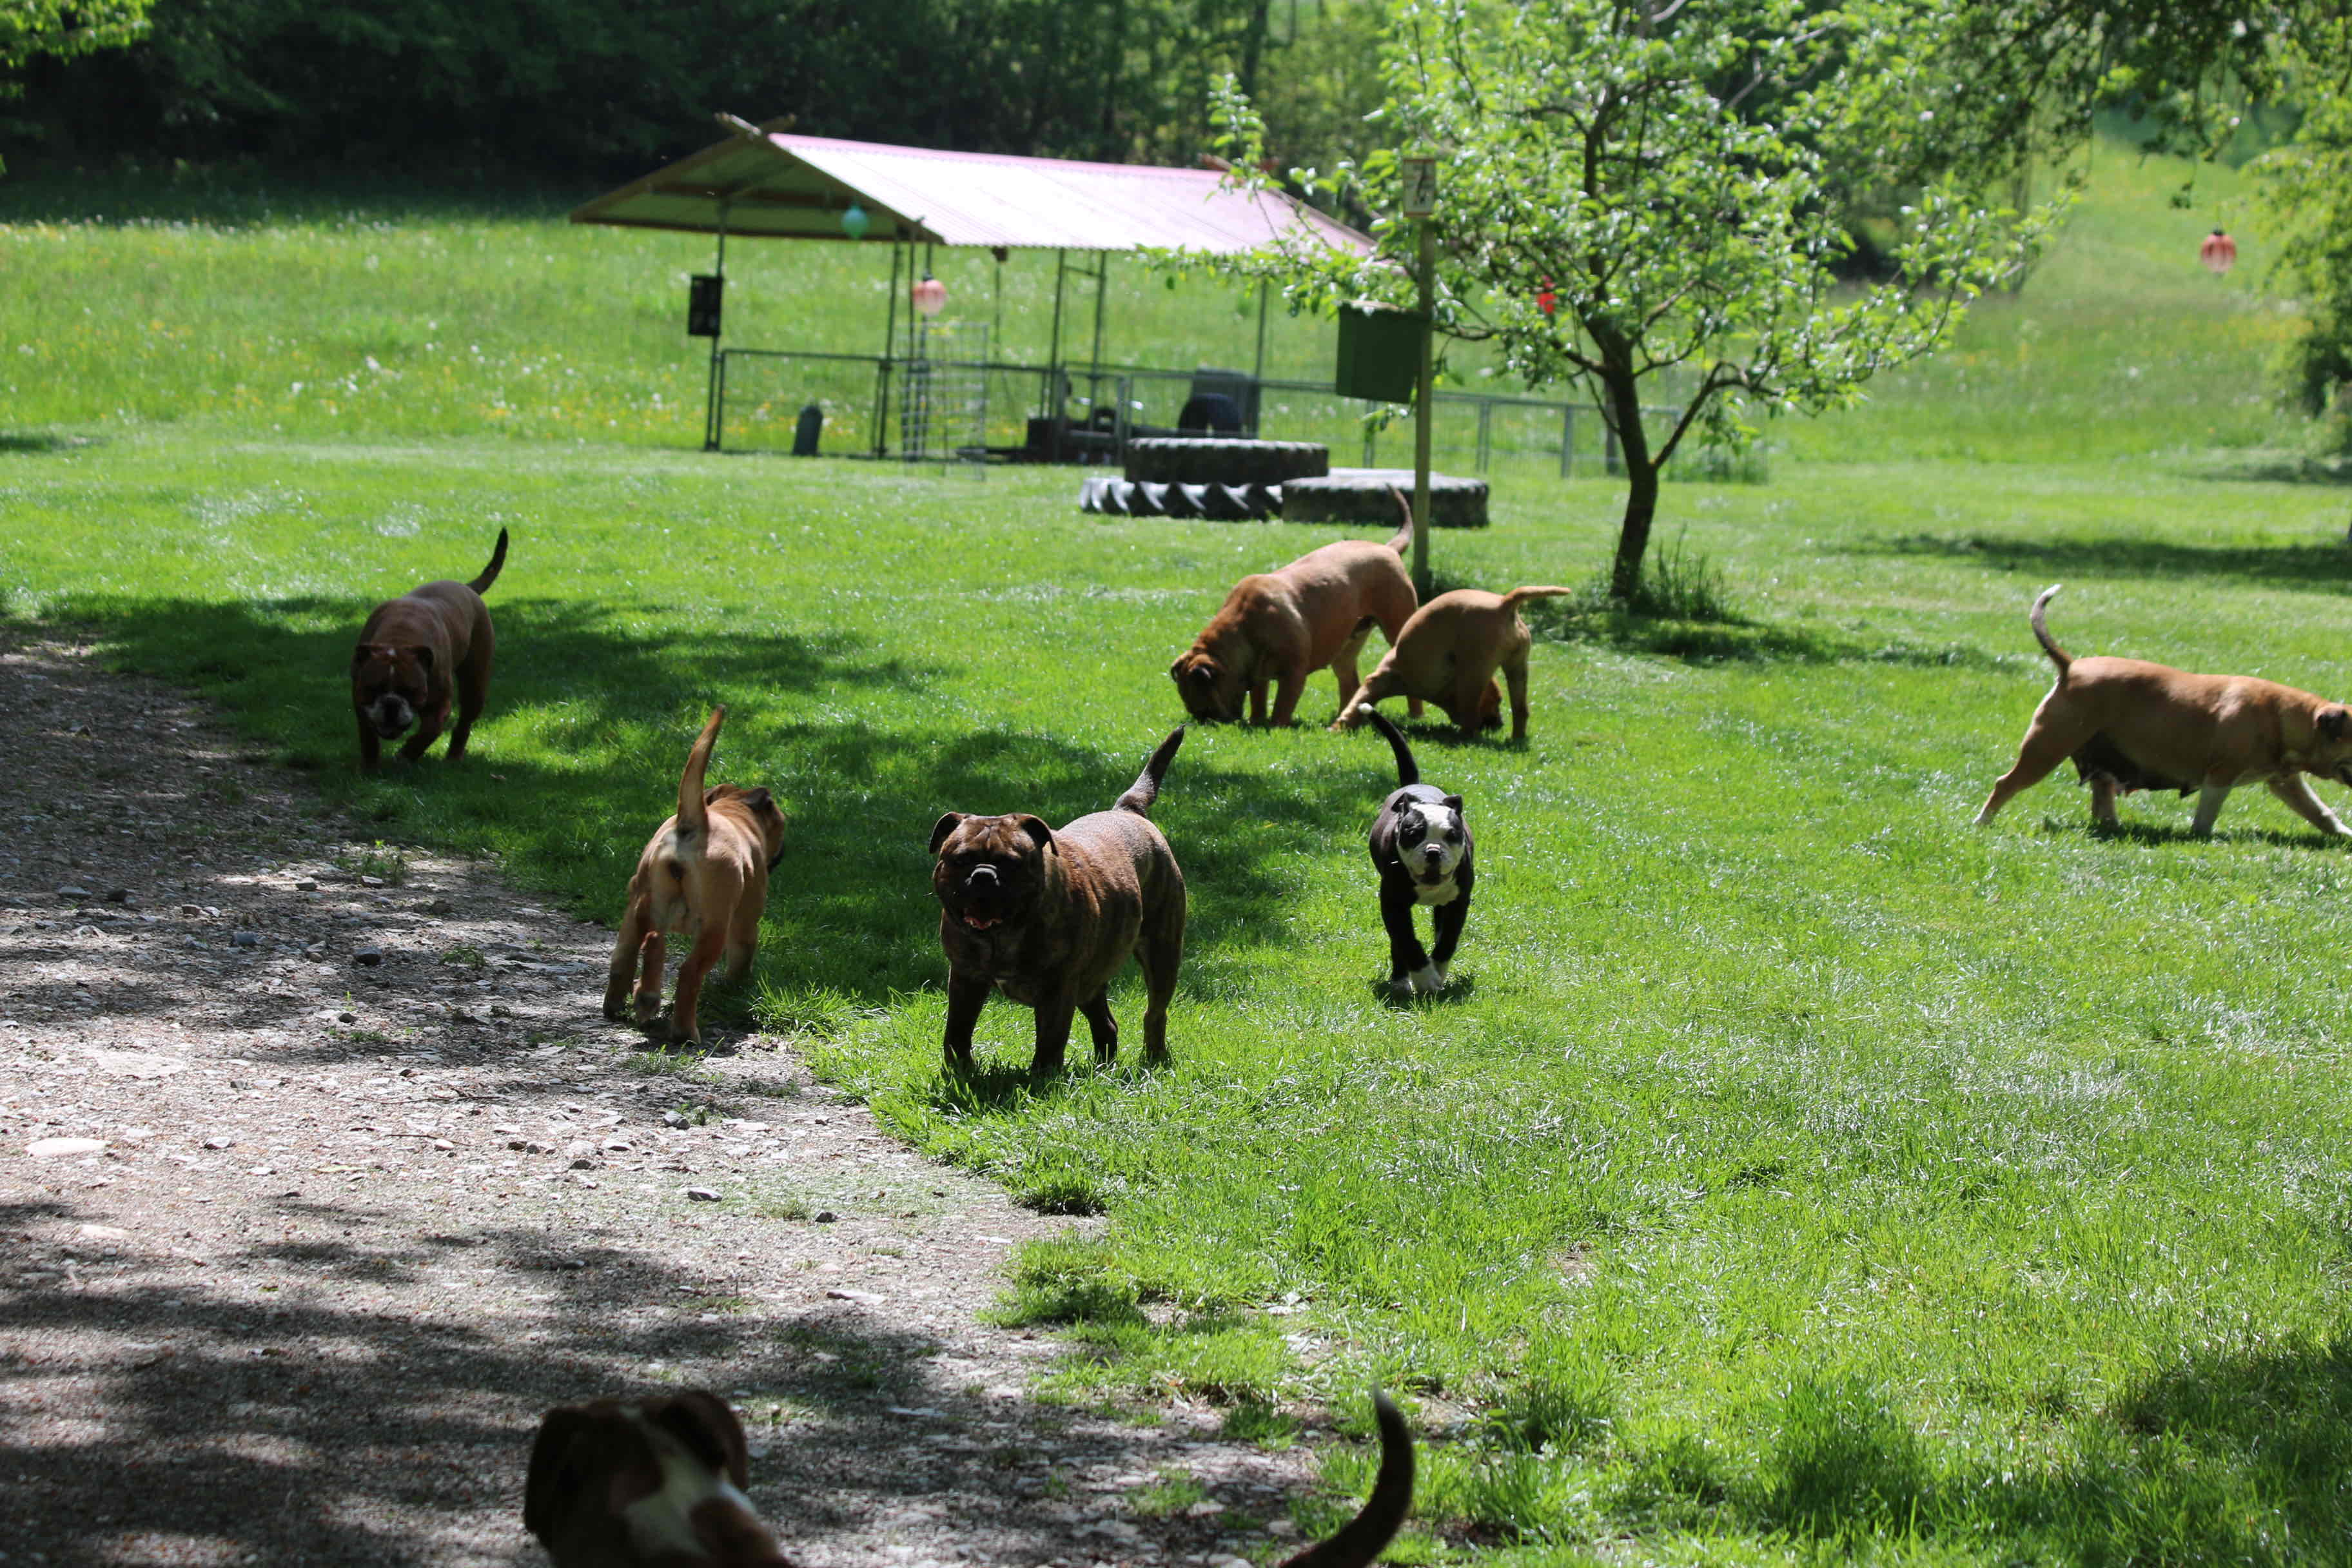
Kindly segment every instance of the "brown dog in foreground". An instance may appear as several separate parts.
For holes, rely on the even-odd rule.
[[[607,1399],[550,1411],[534,1440],[526,1485],[523,1522],[548,1550],[557,1568],[789,1568],[790,1563],[747,1500],[747,1444],[739,1420],[725,1401],[708,1392],[695,1391],[628,1403]],[[1331,1536],[1286,1559],[1280,1568],[1366,1568],[1393,1537],[1411,1504],[1415,1463],[1410,1429],[1392,1401],[1376,1389],[1374,1404],[1382,1457],[1372,1491],[1360,1512]]]
[[[449,762],[462,759],[472,725],[484,707],[495,643],[491,620],[480,595],[495,583],[507,554],[508,531],[501,528],[489,563],[472,582],[434,581],[375,607],[364,624],[351,665],[352,695],[362,766],[373,770],[379,764],[382,742],[417,727],[398,754],[406,761],[418,761],[446,725],[454,695],[458,716],[446,753]]]
[[[1154,751],[1139,777],[1108,811],[1087,815],[1056,830],[1032,814],[979,816],[952,811],[940,817],[931,836],[934,890],[942,904],[940,931],[950,967],[944,1050],[950,1071],[971,1072],[973,1028],[992,988],[1035,1009],[1035,1045],[1031,1071],[1039,1079],[1061,1071],[1075,1014],[1085,1014],[1097,1064],[1115,1060],[1118,1030],[1107,1001],[1107,984],[1133,953],[1142,966],[1147,988],[1144,1060],[1152,1066],[1166,1062],[1165,1020],[1181,959],[1186,912],[1184,879],[1168,842],[1148,816],[1166,770],[1184,738],[1181,726]]]
[[[2313,794],[2303,774],[2316,774],[2352,787],[2352,710],[2317,696],[2261,679],[2190,673],[2145,661],[2112,657],[2072,658],[2050,637],[2044,618],[2046,604],[2060,589],[2055,584],[2035,598],[2028,620],[2058,679],[2033,714],[2012,768],[1995,784],[1975,821],[1987,825],[2008,801],[2070,759],[2091,786],[2093,818],[2102,826],[2116,826],[2115,796],[2146,789],[2200,795],[2191,831],[2207,836],[2232,788],[2258,782],[2326,835],[2352,837],[2352,831]]]
[[[1350,730],[1362,721],[1362,712],[1388,697],[1402,695],[1434,701],[1465,737],[1499,722],[1499,696],[1493,679],[1500,668],[1510,692],[1513,740],[1525,738],[1528,718],[1528,658],[1533,638],[1517,609],[1526,600],[1570,595],[1574,589],[1554,586],[1522,586],[1502,595],[1474,589],[1454,590],[1434,597],[1414,613],[1384,657],[1333,724],[1333,730]]]
[[[752,962],[771,870],[781,856],[783,818],[767,788],[724,784],[705,789],[705,771],[727,710],[716,707],[691,750],[680,780],[677,812],[648,840],[629,884],[626,907],[609,969],[603,1010],[618,1020],[635,976],[635,1018],[643,1027],[658,1015],[667,931],[688,937],[693,943],[678,972],[668,1037],[673,1042],[699,1041],[698,1006],[704,976],[724,952],[729,980],[740,980]]]
[[[1419,602],[1401,560],[1412,537],[1410,510],[1401,492],[1393,491],[1407,515],[1402,528],[1384,544],[1350,540],[1322,546],[1275,572],[1244,577],[1188,651],[1175,659],[1169,671],[1189,712],[1198,720],[1238,722],[1246,693],[1251,723],[1267,722],[1266,696],[1269,683],[1275,688],[1272,724],[1288,726],[1312,671],[1328,667],[1335,676],[1343,710],[1359,687],[1358,658],[1374,625],[1393,643]]]

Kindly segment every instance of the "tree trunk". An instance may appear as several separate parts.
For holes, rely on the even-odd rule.
[[[1658,467],[1653,457],[1640,407],[1638,381],[1629,361],[1603,349],[1608,361],[1601,377],[1610,416],[1615,426],[1629,489],[1611,574],[1610,598],[1620,604],[1630,604],[1639,592],[1643,561],[1656,510],[1659,483]]]

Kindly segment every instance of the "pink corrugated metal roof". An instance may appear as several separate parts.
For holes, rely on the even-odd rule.
[[[840,214],[854,199],[873,218],[867,239],[911,238],[948,245],[1089,250],[1179,249],[1234,255],[1264,246],[1285,229],[1298,226],[1335,247],[1369,251],[1367,237],[1279,193],[1238,191],[1211,171],[946,152],[786,134],[764,130],[718,143],[582,206],[572,221],[773,237],[841,239]]]

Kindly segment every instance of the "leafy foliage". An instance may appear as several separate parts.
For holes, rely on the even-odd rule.
[[[2333,415],[2326,439],[2341,450],[2352,451],[2352,107],[2335,77],[2352,67],[2352,19],[2337,18],[2331,27],[2316,30],[2295,50],[2295,80],[2309,106],[2294,143],[2268,153],[2257,166],[2264,184],[2265,205],[2284,234],[2278,268],[2304,297],[2305,330],[2284,352],[2284,378],[2291,399],[2309,416]]]
[[[800,131],[964,149],[1190,163],[1205,145],[1208,84],[1220,72],[1257,83],[1275,55],[1303,36],[1296,26],[1277,34],[1269,0],[919,0],[877,7],[840,0],[718,0],[690,7],[647,7],[616,0],[397,0],[369,5],[286,0],[157,0],[152,39],[121,58],[45,70],[34,79],[35,122],[60,153],[143,155],[163,132],[179,155],[409,170],[419,154],[529,173],[640,173],[646,159],[682,153],[708,141],[712,110],[795,115]]]
[[[1908,63],[1934,51],[1939,12],[1895,1],[1817,13],[1798,0],[1743,0],[1652,10],[1645,0],[1554,0],[1497,7],[1451,0],[1400,0],[1393,9],[1382,126],[1391,142],[1442,150],[1435,329],[1450,338],[1496,343],[1505,368],[1531,384],[1580,384],[1617,433],[1631,486],[1611,580],[1617,599],[1637,592],[1662,470],[1693,430],[1734,449],[1753,435],[1745,412],[1814,412],[1853,404],[1870,377],[1942,347],[1967,300],[2010,275],[2033,252],[2049,214],[2024,219],[1981,201],[1976,185],[1946,171],[1901,207],[1884,279],[1856,291],[1842,284],[1836,264],[1849,247],[1842,193],[1918,168],[1915,145],[1933,132],[1933,89]],[[1368,258],[1332,253],[1304,235],[1238,267],[1280,279],[1293,305],[1327,310],[1346,299],[1411,302],[1413,229],[1383,218]],[[1396,153],[1383,150],[1298,180],[1319,195],[1391,213],[1400,206]],[[1219,98],[1229,146],[1246,171],[1261,163],[1264,129],[1247,95],[1229,81]]]

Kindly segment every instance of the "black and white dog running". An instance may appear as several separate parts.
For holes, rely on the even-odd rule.
[[[1367,845],[1379,875],[1381,911],[1391,946],[1391,994],[1401,999],[1444,989],[1448,980],[1448,970],[1463,931],[1474,886],[1473,845],[1461,797],[1420,782],[1417,765],[1403,736],[1378,710],[1366,709],[1366,717],[1390,742],[1398,765],[1399,787],[1385,799],[1370,827]],[[1423,903],[1432,907],[1434,951],[1424,950],[1416,933],[1414,909]]]

